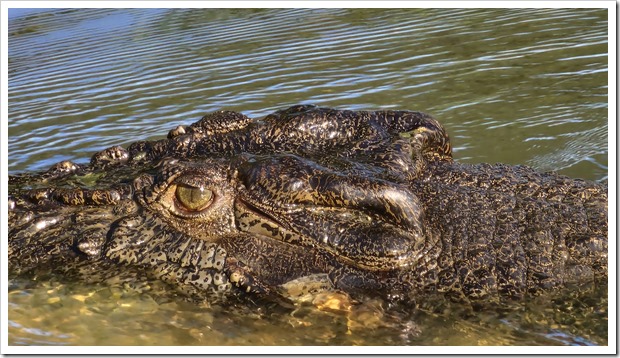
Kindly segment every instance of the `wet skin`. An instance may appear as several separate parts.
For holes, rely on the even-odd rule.
[[[164,140],[135,142],[125,149],[116,146],[95,154],[87,166],[62,161],[44,173],[18,175],[9,177],[9,258],[11,275],[41,275],[50,272],[97,282],[134,282],[157,278],[192,296],[212,300],[233,295],[291,296],[293,292],[339,290],[352,294],[378,295],[388,299],[415,300],[436,293],[458,301],[516,299],[571,285],[576,287],[607,280],[607,185],[537,171],[523,166],[454,163],[448,135],[439,122],[424,113],[402,111],[345,111],[309,106],[295,106],[260,119],[251,119],[235,112],[216,112],[189,126],[176,127]]]

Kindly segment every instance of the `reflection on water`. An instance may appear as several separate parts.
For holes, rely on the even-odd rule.
[[[19,345],[303,345],[584,345],[607,344],[607,299],[594,301],[593,297],[606,297],[606,288],[595,288],[588,292],[560,294],[558,298],[541,297],[503,310],[476,310],[444,302],[442,307],[438,302],[434,308],[412,311],[406,307],[378,307],[383,313],[378,320],[368,319],[368,309],[354,315],[338,311],[323,311],[305,304],[293,309],[273,305],[221,307],[187,302],[180,298],[173,300],[157,300],[147,294],[107,287],[42,282],[35,288],[28,288],[28,283],[14,281],[9,293],[10,309],[10,344]]]
[[[94,151],[139,139],[160,138],[178,124],[193,122],[206,112],[222,109],[237,110],[251,116],[261,116],[298,102],[352,109],[390,108],[420,110],[436,115],[449,130],[457,160],[472,162],[500,162],[531,165],[541,170],[557,170],[566,175],[595,180],[607,178],[607,12],[596,9],[213,9],[60,9],[9,13],[9,171],[42,170],[63,159],[85,162]],[[426,345],[463,344],[607,344],[606,301],[596,304],[605,311],[590,312],[583,307],[583,319],[559,317],[541,311],[529,322],[525,314],[443,315],[420,312],[394,325],[351,335],[346,317],[309,310],[292,314],[235,314],[182,302],[157,303],[147,296],[89,287],[14,282],[10,295],[10,344],[415,344]]]

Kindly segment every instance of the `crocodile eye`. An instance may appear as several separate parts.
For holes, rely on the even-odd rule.
[[[196,212],[201,211],[205,209],[211,204],[213,197],[213,192],[210,190],[203,187],[196,187],[184,185],[177,185],[175,192],[175,196],[178,202],[178,203],[182,205],[184,210],[191,212]]]

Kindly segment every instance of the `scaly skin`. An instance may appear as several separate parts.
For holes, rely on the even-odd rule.
[[[437,293],[459,300],[516,299],[561,287],[607,280],[607,186],[537,171],[521,166],[460,164],[452,161],[449,138],[440,123],[424,113],[399,111],[353,112],[297,105],[256,121],[234,112],[216,112],[189,126],[176,127],[165,140],[132,143],[127,150],[117,146],[95,154],[88,166],[63,161],[44,173],[9,177],[9,255],[11,275],[55,273],[95,281],[121,280],[132,284],[148,278],[160,279],[191,295],[213,299],[243,292],[289,296],[292,287],[336,289],[353,294],[375,294],[390,298],[414,299]]]
[[[437,269],[432,272],[431,277],[438,290],[463,299],[505,296],[519,298],[568,285],[607,280],[607,188],[601,184],[569,178],[552,173],[539,173],[525,166],[489,165],[484,164],[472,165],[437,161],[429,165],[423,177],[413,183],[414,190],[424,204],[426,228],[431,228],[428,237],[436,237],[440,248],[436,254]]]

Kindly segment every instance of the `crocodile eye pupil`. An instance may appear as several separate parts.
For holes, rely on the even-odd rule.
[[[179,202],[186,210],[191,211],[199,211],[205,209],[211,202],[213,195],[212,191],[208,189],[201,187],[195,187],[179,185],[176,189],[176,197]]]

